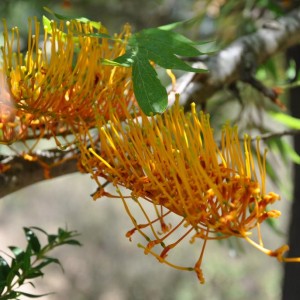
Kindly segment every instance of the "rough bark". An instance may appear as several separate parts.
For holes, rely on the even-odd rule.
[[[272,100],[276,101],[277,95],[275,91],[266,87],[254,78],[254,74],[257,68],[271,57],[280,52],[299,42],[300,38],[300,7],[275,21],[267,23],[254,33],[249,35],[244,36],[238,39],[225,48],[214,55],[198,59],[202,61],[194,63],[194,67],[207,68],[210,72],[197,74],[187,73],[178,80],[176,93],[180,93],[180,103],[189,109],[191,102],[202,104],[216,92],[227,87],[232,87],[236,82],[241,81],[246,82],[250,84]]]
[[[16,157],[4,158],[5,160],[9,160],[5,165],[1,164],[1,154],[0,157],[0,168],[6,166],[10,169],[2,173],[0,171],[0,198],[1,198],[22,188],[47,179],[53,178],[78,171],[77,162],[78,161],[77,157],[69,153],[61,152],[55,150],[50,152],[52,155],[45,157],[45,153],[37,156],[37,160],[33,161],[27,160],[22,157]],[[57,162],[63,160],[62,164]]]

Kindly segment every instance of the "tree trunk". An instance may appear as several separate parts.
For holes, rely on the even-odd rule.
[[[300,165],[298,164],[294,166],[293,188],[294,186],[293,198],[293,202],[290,214],[291,214],[289,232],[289,244],[290,248],[289,255],[291,257],[300,257]],[[282,300],[300,300],[300,263],[286,263],[284,269],[284,276],[283,283]],[[300,87],[297,87],[290,90],[290,104],[291,114],[295,117],[300,118]],[[300,45],[296,45],[287,51],[287,58],[292,59],[296,62],[297,70],[300,68]],[[294,143],[295,151],[300,155],[300,137],[296,134],[294,137]]]

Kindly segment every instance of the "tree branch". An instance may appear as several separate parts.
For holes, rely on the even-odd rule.
[[[35,156],[33,161],[19,156],[6,157],[0,155],[0,198],[1,198],[20,189],[41,181],[72,173],[78,171],[78,156],[74,155],[74,151],[65,152],[58,150],[54,150],[50,151],[45,151]]]
[[[208,98],[218,91],[225,87],[234,88],[237,81],[242,81],[250,84],[274,101],[276,101],[276,92],[266,87],[255,79],[254,75],[256,68],[272,56],[279,52],[284,50],[300,41],[300,9],[296,9],[287,15],[278,19],[271,27],[268,23],[256,32],[252,34],[239,38],[227,47],[213,56],[209,57],[199,58],[198,62],[194,63],[194,67],[207,68],[210,72],[201,74],[187,73],[178,79],[176,92],[181,94],[180,101],[186,108],[190,108],[190,103],[205,104]],[[30,161],[22,157],[4,157],[0,155],[0,198],[29,185],[50,178],[54,178],[63,175],[78,171],[78,164],[77,155],[74,155],[74,150],[67,152],[56,150],[44,152],[36,156],[36,160]],[[298,134],[298,131],[285,131],[278,133],[271,133],[262,137],[265,139],[278,136]]]
[[[288,14],[269,24],[267,24],[254,33],[242,37],[236,40],[227,47],[214,55],[201,58],[197,62],[192,65],[197,68],[206,68],[210,72],[201,74],[188,73],[179,78],[176,88],[176,93],[180,94],[180,102],[188,110],[192,101],[198,104],[203,104],[215,93],[223,88],[231,86],[237,82],[242,81],[248,83],[268,97],[275,103],[278,95],[275,90],[266,87],[253,77],[257,67],[267,61],[269,58],[293,45],[298,44],[300,40],[300,8],[298,8]]]

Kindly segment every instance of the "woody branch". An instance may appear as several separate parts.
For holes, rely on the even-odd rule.
[[[186,108],[190,107],[191,102],[204,105],[207,100],[218,91],[225,88],[235,88],[236,83],[240,81],[248,83],[275,102],[278,96],[275,91],[265,86],[254,77],[256,69],[274,55],[298,43],[300,39],[300,9],[295,9],[287,15],[271,23],[267,23],[261,28],[254,33],[240,38],[236,40],[224,49],[212,56],[200,58],[194,63],[195,67],[203,68],[207,68],[210,72],[198,74],[187,73],[177,80],[176,92],[181,94],[180,101]],[[31,162],[21,157],[6,157],[2,155],[0,158],[0,170],[9,159],[10,169],[5,172],[0,174],[0,198],[13,192],[37,182],[45,180],[45,166],[35,162]],[[62,152],[57,150],[53,150],[57,155],[48,158],[48,163],[51,167],[58,160],[65,160],[63,164],[50,168],[50,177],[53,178],[77,171],[77,161],[74,157],[71,159],[63,159],[68,155],[68,151]],[[298,134],[293,131],[285,131],[274,135],[278,136]],[[43,159],[46,154],[42,152],[39,154]]]
[[[258,67],[276,54],[300,42],[300,9],[295,9],[287,15],[271,22],[265,24],[259,29],[255,33],[247,35],[237,39],[224,49],[212,56],[199,57],[194,63],[194,67],[209,69],[209,73],[199,73],[201,74],[188,73],[182,76],[177,83],[176,92],[180,94],[180,100],[187,110],[192,102],[203,105],[213,95],[217,92],[225,88],[234,89],[237,94],[236,83],[240,81],[249,84],[259,91],[265,96],[271,99],[271,101],[276,102],[278,94],[272,89],[267,87],[255,78],[255,73]]]

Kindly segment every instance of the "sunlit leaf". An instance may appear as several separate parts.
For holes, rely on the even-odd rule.
[[[102,61],[105,64],[116,66],[132,67],[132,78],[135,96],[139,105],[145,114],[148,115],[159,113],[163,113],[167,107],[167,93],[166,89],[161,83],[154,68],[150,63],[150,61],[166,69],[176,69],[191,72],[206,72],[206,70],[194,68],[182,60],[179,56],[188,57],[198,56],[202,54],[198,49],[194,47],[196,43],[192,41],[180,34],[159,28],[149,28],[132,35],[128,43],[128,48],[125,54],[111,61],[107,60]]]
[[[76,20],[82,23],[88,23],[94,27],[94,28],[99,30],[101,27],[102,26],[100,22],[98,22],[92,21],[87,18],[83,17],[74,17],[66,16],[56,13],[47,7],[43,7],[45,11],[46,11],[57,18],[57,19],[62,20],[68,21],[75,20]]]
[[[132,69],[132,76],[134,92],[137,99],[141,108],[146,115],[150,115],[152,113],[163,113],[167,107],[168,101],[167,91],[163,86],[157,77],[157,74],[154,69],[150,64],[148,60],[144,58],[143,53],[136,56]]]
[[[272,118],[288,127],[292,129],[295,129],[300,130],[300,119],[290,116],[290,115],[279,112],[269,112]]]
[[[190,19],[177,22],[176,22],[169,24],[163,25],[157,28],[164,30],[173,30],[179,27],[187,27],[192,26],[200,22],[203,18],[202,14],[197,16]]]

